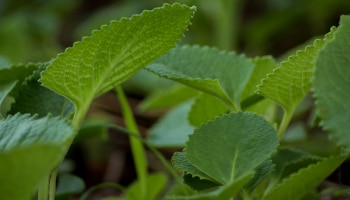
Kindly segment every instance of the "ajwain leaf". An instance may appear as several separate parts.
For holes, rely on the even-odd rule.
[[[197,127],[199,127],[202,123],[206,123],[208,120],[213,119],[217,116],[221,115],[226,112],[228,111],[228,109],[226,105],[219,99],[211,95],[209,95],[205,93],[198,95],[193,104],[192,105],[191,109],[188,114],[188,121],[193,125]]]
[[[241,94],[249,79],[252,73],[254,66],[250,59],[249,59],[243,55],[238,55],[233,52],[220,51],[215,48],[185,45],[171,50],[170,54],[165,55],[156,60],[156,62],[146,68],[162,77],[170,79],[179,82],[220,98],[224,102],[233,109],[240,110],[240,102]]]
[[[102,26],[101,30],[93,31],[91,37],[85,37],[57,57],[42,74],[41,81],[45,87],[49,88],[71,100],[76,107],[78,113],[82,108],[85,112],[93,99],[121,83],[161,55],[169,51],[180,38],[190,22],[190,20],[194,13],[195,8],[175,3],[174,5],[164,4],[161,8],[157,8],[151,11],[145,11],[139,15],[135,15],[130,18],[123,18],[118,21],[113,21],[108,25]]]
[[[326,34],[323,40],[319,39],[314,41],[313,45],[306,46],[304,50],[297,51],[295,55],[290,56],[287,61],[282,61],[279,67],[277,68],[263,80],[258,89],[258,93],[274,101],[283,107],[288,113],[293,112],[296,107],[301,101],[309,91],[312,85],[311,79],[312,79],[316,59],[321,48],[323,48],[326,43],[332,39],[335,28],[332,28],[330,33]]]
[[[340,145],[344,146],[348,149],[350,149],[350,133],[349,135],[350,125],[349,123],[350,117],[349,113],[350,109],[350,102],[349,104],[350,94],[349,90],[350,82],[350,61],[349,57],[350,47],[349,35],[350,31],[350,16],[341,16],[340,25],[334,36],[334,40],[328,43],[321,51],[316,63],[316,66],[314,82],[314,87],[316,102],[316,106],[318,114],[322,119],[321,125],[325,130],[329,131],[331,137]]]
[[[266,121],[262,118],[252,113],[244,112],[225,114],[203,125],[198,129],[190,136],[185,148],[186,156],[190,163],[196,168],[204,173],[217,182],[225,185],[233,182],[238,178],[252,171],[263,162],[270,157],[277,147],[278,141],[276,130]]]
[[[291,174],[288,178],[284,179],[282,183],[279,184],[272,189],[264,196],[263,200],[274,200],[278,199],[291,200],[296,200],[300,199],[309,192],[309,191],[317,186],[339,166],[346,158],[345,156],[336,156],[332,157],[326,158],[314,164],[312,164],[305,168],[300,169],[297,173]]]
[[[148,132],[147,142],[157,147],[183,147],[188,139],[188,135],[192,133],[195,127],[190,124],[187,119],[187,113],[189,112],[192,102],[193,101],[188,101],[181,104],[171,110],[165,115],[154,125],[152,127]]]

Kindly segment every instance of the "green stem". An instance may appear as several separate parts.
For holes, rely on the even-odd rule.
[[[278,136],[280,140],[283,136],[289,124],[293,114],[293,112],[291,112],[284,110],[284,114],[280,125],[278,131]]]
[[[130,137],[130,140],[131,148],[136,168],[137,175],[141,185],[141,191],[142,197],[146,197],[147,189],[147,184],[146,180],[147,176],[147,163],[145,150],[143,145],[141,141],[138,139],[134,137]],[[127,128],[130,132],[135,134],[140,137],[140,134],[136,123],[126,97],[121,87],[119,85],[116,89],[116,90],[121,107],[125,123]]]
[[[55,200],[56,182],[57,172],[57,168],[56,168],[46,177],[44,179],[39,186],[38,191],[38,200]]]

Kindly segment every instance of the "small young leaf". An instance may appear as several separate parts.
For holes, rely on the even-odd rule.
[[[171,50],[170,54],[163,56],[146,68],[162,77],[174,80],[202,91],[218,97],[234,109],[240,110],[240,102],[241,94],[249,79],[252,73],[254,66],[250,59],[247,58],[243,55],[238,55],[233,52],[224,52],[214,48],[194,46],[183,46]]]
[[[190,123],[191,124],[197,127],[199,127],[202,123],[206,123],[208,120],[213,119],[217,116],[221,115],[226,112],[228,111],[228,109],[226,105],[219,99],[211,95],[209,95],[205,93],[203,93],[196,98],[194,103],[193,104],[189,113],[188,114],[188,119]]]
[[[278,199],[289,200],[296,200],[301,198],[318,185],[338,167],[346,158],[345,156],[333,156],[335,157],[326,158],[323,160],[314,164],[309,165],[308,167],[304,168],[293,174],[287,178],[281,183],[272,189],[264,196],[263,200],[274,200]]]
[[[253,170],[263,162],[270,157],[277,147],[278,141],[276,130],[267,122],[263,118],[251,113],[240,113],[234,113],[226,114],[201,126],[200,128],[195,130],[193,134],[189,136],[189,140],[186,146],[186,156],[192,165],[218,182],[225,185],[235,181],[239,177]]]
[[[328,43],[320,53],[316,63],[316,66],[314,82],[314,87],[317,111],[322,119],[321,125],[322,125],[324,129],[330,132],[330,136],[340,145],[344,146],[348,149],[350,149],[350,136],[349,132],[350,128],[350,122],[349,124],[350,117],[349,113],[350,109],[350,105],[349,101],[350,97],[349,89],[350,83],[350,62],[349,58],[350,46],[350,41],[348,40],[350,32],[350,16],[341,16],[340,25],[334,36],[334,40]]]
[[[293,112],[296,107],[301,101],[309,91],[311,87],[311,79],[312,77],[316,59],[320,50],[326,43],[332,39],[335,28],[332,28],[330,33],[326,34],[323,40],[318,39],[314,41],[314,44],[308,46],[303,50],[297,51],[295,55],[289,57],[287,61],[282,61],[279,67],[274,70],[273,73],[268,75],[267,78],[262,81],[261,85],[259,85],[258,92],[264,96],[274,101],[283,107],[288,113]]]
[[[124,18],[119,21],[113,21],[107,26],[102,26],[100,30],[93,32],[91,37],[84,37],[81,42],[77,42],[63,53],[58,56],[42,74],[41,81],[45,87],[49,88],[71,100],[76,107],[77,112],[84,114],[93,99],[121,83],[161,55],[169,51],[180,38],[189,24],[195,10],[195,7],[190,8],[176,3],[172,5],[166,4],[162,8],[157,8],[151,11],[145,11],[139,15],[135,15],[130,18]]]
[[[187,120],[187,113],[189,112],[191,105],[193,101],[188,101],[176,107],[171,110],[150,129],[147,139],[147,142],[157,147],[184,147],[186,142],[188,139],[188,135],[192,133],[195,127],[189,124]]]

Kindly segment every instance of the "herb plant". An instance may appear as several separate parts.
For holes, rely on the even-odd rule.
[[[348,121],[350,108],[348,86],[350,42],[347,38],[350,33],[350,16],[342,16],[339,27],[333,27],[328,34],[278,64],[271,56],[251,58],[241,54],[195,45],[175,46],[190,22],[196,8],[175,3],[171,5],[165,3],[162,7],[113,22],[92,32],[92,36],[84,38],[49,62],[0,66],[0,179],[0,199],[29,200],[38,189],[38,200],[55,199],[57,169],[82,126],[86,114],[93,100],[114,88],[119,98],[127,130],[121,129],[129,135],[138,180],[126,189],[116,184],[103,184],[123,190],[126,199],[155,199],[161,195],[168,177],[160,173],[148,174],[145,146],[152,150],[163,162],[176,180],[176,186],[162,197],[169,199],[279,199],[300,199],[313,193],[314,189],[348,158],[350,145]],[[170,112],[151,129],[146,139],[142,139],[123,91],[120,84],[145,67],[149,71],[161,77],[183,84],[161,95],[150,96],[140,107],[144,110],[177,105],[175,109]],[[289,125],[298,108],[311,90],[314,96],[316,115],[321,125],[337,145],[336,151],[322,157],[299,149],[285,148],[282,143]],[[182,179],[154,147],[185,147],[181,152],[174,153],[171,164],[183,174]],[[280,122],[275,114],[280,106],[283,110],[283,116]],[[85,199],[96,186],[82,195],[80,199]],[[110,124],[102,124],[110,128],[122,129]]]

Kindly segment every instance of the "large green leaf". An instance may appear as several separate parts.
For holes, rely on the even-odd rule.
[[[350,16],[341,16],[340,25],[334,36],[334,40],[328,43],[320,53],[316,63],[316,66],[314,82],[314,88],[316,100],[317,111],[322,119],[322,125],[324,129],[330,132],[332,138],[340,145],[346,146],[350,150],[350,133],[349,135],[350,125],[349,121],[350,119],[350,102],[349,104],[350,94],[349,90],[350,82],[350,62],[349,58],[350,46],[349,36],[350,32]]]
[[[234,109],[240,110],[240,103],[241,93],[249,80],[255,65],[247,58],[243,55],[238,55],[233,52],[224,52],[214,48],[194,46],[183,46],[174,49],[168,54],[156,60],[154,64],[150,65],[147,69],[159,75],[159,76],[174,80],[218,97]]]
[[[186,146],[186,156],[192,165],[213,179],[222,184],[227,184],[233,182],[242,175],[252,171],[263,162],[270,157],[272,153],[277,149],[278,141],[276,130],[266,121],[262,118],[252,113],[240,112],[234,113],[226,114],[201,126],[200,128],[195,130],[193,134],[189,136],[189,140]]]
[[[297,200],[301,198],[309,192],[309,191],[317,186],[338,167],[346,158],[345,156],[333,156],[335,157],[326,158],[323,160],[314,164],[309,165],[308,167],[304,168],[293,174],[287,178],[281,183],[272,189],[264,196],[263,200],[274,200],[278,199],[289,200]]]
[[[161,55],[169,51],[180,38],[189,24],[195,10],[195,8],[182,5],[176,3],[172,5],[164,4],[162,8],[157,8],[151,11],[145,11],[139,15],[135,15],[130,18],[124,18],[118,21],[113,21],[108,25],[102,26],[101,30],[93,31],[92,36],[83,38],[81,42],[77,42],[71,47],[57,57],[42,74],[41,81],[45,87],[49,88],[71,100],[76,107],[76,111],[84,115],[88,107],[93,99],[121,83]]]
[[[73,132],[73,128],[59,118],[49,116],[41,118],[27,114],[23,115],[17,114],[13,116],[9,116],[4,120],[0,121],[0,180],[0,199],[26,200],[30,198],[38,184],[42,179],[50,173],[53,168],[57,166],[59,161],[63,158],[65,151],[63,147],[66,143],[72,139]]]
[[[316,59],[320,50],[328,41],[332,39],[335,28],[332,28],[330,33],[326,34],[323,40],[319,39],[314,41],[313,45],[306,46],[304,50],[297,51],[295,55],[290,56],[287,61],[282,61],[279,67],[274,70],[272,74],[268,74],[267,78],[264,79],[259,87],[258,92],[264,96],[274,101],[280,105],[285,109],[288,114],[290,114],[294,111],[296,107],[310,90],[312,84],[311,80],[313,76],[313,73]]]

